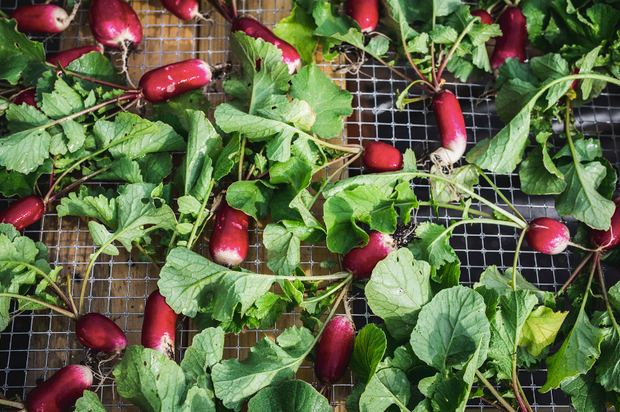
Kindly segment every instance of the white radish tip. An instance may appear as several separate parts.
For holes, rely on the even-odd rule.
[[[457,151],[450,150],[443,147],[440,148],[431,154],[431,159],[433,163],[441,167],[447,167],[459,161],[465,152],[466,144]]]
[[[289,74],[293,75],[296,71],[300,69],[302,66],[301,60],[298,58],[292,61],[287,61],[286,63],[288,66],[289,70]]]
[[[241,264],[245,257],[241,255],[238,250],[232,249],[220,249],[214,253],[213,259],[217,264],[229,266],[233,267]]]
[[[52,18],[59,31],[63,31],[69,27],[71,20],[68,15],[66,11],[62,8],[58,7],[53,10],[52,14]]]
[[[153,347],[153,349],[165,355],[172,360],[174,359],[174,347],[175,345],[174,338],[170,338],[170,336],[166,333],[161,337],[160,342],[157,346]]]
[[[93,381],[93,375],[91,370],[89,367],[82,365],[72,365],[80,369],[81,376],[79,377],[85,384],[89,386],[92,385]]]

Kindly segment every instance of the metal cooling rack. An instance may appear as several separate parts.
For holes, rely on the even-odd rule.
[[[401,151],[411,147],[419,158],[440,145],[434,117],[421,103],[412,104],[400,113],[394,106],[398,90],[403,90],[407,84],[384,67],[369,60],[356,75],[334,74],[332,63],[321,62],[320,55],[318,65],[353,94],[354,114],[346,122],[345,131],[349,140],[357,142],[379,139],[394,145]],[[0,391],[9,397],[23,396],[65,364],[82,362],[85,352],[73,335],[74,326],[65,317],[44,311],[18,313],[0,338]],[[182,22],[162,9],[158,1],[133,0],[132,5],[142,20],[145,35],[140,52],[129,59],[130,77],[136,83],[144,72],[162,65],[190,58],[201,58],[212,65],[234,59],[228,52],[229,25],[218,15],[213,13],[214,25],[202,22]],[[147,295],[156,288],[157,272],[150,264],[138,261],[136,252],[130,255],[122,249],[119,256],[102,256],[96,264],[89,285],[88,307],[112,318],[126,333],[130,344],[139,344],[143,310]],[[59,217],[52,206],[38,226],[26,229],[25,234],[46,244],[50,250],[50,264],[64,266],[62,273],[76,279],[74,290],[79,290],[81,277],[95,248],[87,228],[87,219]],[[456,229],[451,243],[462,261],[461,282],[470,286],[489,265],[496,265],[502,270],[511,266],[518,235],[516,230],[503,227],[473,225]],[[592,103],[576,111],[577,126],[585,132],[597,133],[600,137],[604,155],[617,168],[620,163],[615,137],[620,133],[614,125],[620,118],[620,88],[608,88]],[[461,104],[467,127],[470,149],[478,140],[495,135],[504,126],[495,114],[493,99],[481,98],[491,77],[469,84],[449,82],[446,87],[455,92]],[[524,246],[519,258],[519,269],[527,279],[544,290],[554,291],[563,284],[579,261],[578,254],[565,252],[555,256],[541,255]],[[543,216],[558,218],[553,205],[553,197],[530,197],[521,192],[517,173],[492,176],[495,183],[527,219]],[[543,394],[538,391],[546,379],[546,369],[532,373],[521,371],[520,380],[534,411],[574,411],[569,402],[559,390]],[[244,358],[252,345],[264,336],[275,338],[285,328],[300,320],[295,312],[281,318],[274,329],[245,331],[238,336],[230,335],[226,340],[225,357]],[[50,38],[32,37],[45,43],[47,52],[94,44],[88,26],[87,8],[82,7],[71,27],[62,34]],[[268,26],[289,15],[290,5],[288,0],[248,0],[239,2],[239,9],[258,18]],[[302,266],[309,275],[329,274],[331,270],[319,267],[321,261],[337,259],[325,246],[302,246]],[[262,244],[262,229],[267,222],[252,226],[250,253],[244,267],[266,274],[266,252]],[[361,289],[354,289],[352,301],[355,323],[360,330],[366,323],[379,321],[370,312]],[[123,411],[137,410],[115,392],[113,384],[108,380],[103,383],[99,393],[107,409]],[[336,411],[344,411],[344,401],[352,389],[354,378],[350,372],[340,383],[332,387],[330,400]],[[176,356],[179,360],[198,330],[190,320],[184,318],[177,334]],[[417,221],[431,221],[444,225],[460,217],[457,212],[445,210],[437,218],[429,208],[423,208],[416,215]],[[220,84],[208,87],[207,94],[214,107],[227,99]],[[297,378],[316,384],[311,363],[305,362],[297,373]],[[0,8],[7,12],[35,0],[0,0]],[[475,190],[498,205],[501,201],[490,187],[481,185]],[[429,199],[429,186],[416,181],[415,192],[421,198]],[[495,409],[475,400],[468,410]],[[197,248],[207,257],[207,234]],[[13,200],[0,198],[0,211]],[[361,166],[349,168],[349,175],[361,173]],[[576,221],[566,221],[572,233],[576,233]],[[202,1],[202,11],[212,14],[207,2]],[[110,56],[116,63],[120,54],[112,52]],[[617,273],[610,270],[607,274],[617,279]],[[104,182],[92,184],[117,187]],[[400,70],[413,76],[403,65]]]

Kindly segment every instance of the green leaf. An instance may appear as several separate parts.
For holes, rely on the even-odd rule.
[[[283,163],[277,163],[271,166],[269,171],[270,175],[270,183],[275,184],[290,184],[296,194],[308,186],[311,180],[313,170],[312,166],[305,162],[304,160],[297,157],[294,157]]]
[[[192,116],[187,116],[187,111],[194,112],[201,112],[205,115],[208,115],[210,110],[211,104],[208,100],[202,89],[203,88],[184,93],[165,102],[154,104],[153,107],[154,113],[161,115],[169,114],[170,113],[175,115],[184,129],[189,131],[191,127]],[[163,121],[167,123],[167,121],[162,119]]]
[[[47,159],[43,164],[37,168],[35,172],[30,173],[26,175],[15,171],[9,173],[4,167],[0,167],[0,192],[3,196],[8,197],[17,196],[21,198],[34,193],[34,188],[39,178],[43,174],[48,174],[52,173],[53,163],[52,159]]]
[[[378,371],[366,386],[364,391],[360,398],[359,406],[361,412],[376,412],[385,411],[390,405],[397,404],[400,411],[407,411],[406,407],[411,397],[411,393],[410,384],[404,372],[396,368],[386,368]]]
[[[117,208],[117,204],[113,197],[112,191],[96,196],[84,186],[81,186],[79,194],[71,193],[67,196],[61,199],[61,203],[57,208],[57,212],[60,217],[67,216],[77,216],[92,217],[102,222],[107,226],[111,228],[117,227],[116,222]]]
[[[438,44],[451,44],[455,43],[459,35],[457,31],[451,27],[438,24],[433,30],[429,33],[431,40]]]
[[[431,268],[426,262],[414,260],[412,253],[405,247],[389,254],[384,260],[379,262],[373,271],[371,278],[365,288],[368,304],[374,314],[380,317],[384,320],[391,335],[398,341],[404,341],[408,339],[414,326],[418,320],[418,315],[422,307],[430,301],[431,297],[430,278]]]
[[[521,188],[524,193],[532,195],[561,194],[566,188],[566,183],[561,172],[551,163],[552,167],[563,177],[559,177],[551,172],[545,164],[544,152],[542,147],[538,147],[529,152],[519,169],[519,176],[521,183]]]
[[[475,283],[473,287],[476,288],[483,286],[496,290],[501,296],[513,290],[512,285],[512,269],[509,269],[502,275],[495,265],[490,266],[481,274],[479,282]],[[544,293],[525,279],[518,271],[516,277],[517,290],[528,290],[536,294],[540,300],[544,299]]]
[[[242,211],[258,220],[269,214],[269,203],[273,195],[273,191],[272,187],[261,180],[254,180],[252,181],[239,181],[232,184],[228,189],[226,199],[230,206],[234,208]]]
[[[300,241],[299,237],[279,224],[275,224],[271,223],[266,226],[263,235],[263,241],[268,253],[268,260],[267,264],[268,268],[276,274],[285,276],[292,275],[294,271],[299,265],[301,260],[300,253]]]
[[[433,199],[435,202],[442,203],[450,203],[466,199],[470,196],[463,192],[462,192],[453,185],[436,179],[430,179]],[[479,180],[479,173],[474,165],[468,165],[460,167],[454,168],[450,177],[451,180],[465,187],[471,191],[473,191],[474,186],[478,184]],[[441,173],[434,165],[431,169],[431,174],[441,175]]]
[[[312,386],[305,382],[297,380],[293,380],[282,383],[279,387],[263,389],[250,400],[248,407],[248,412],[331,412],[332,408],[326,398],[317,392]]]
[[[540,306],[532,312],[526,321],[523,327],[521,339],[518,345],[526,346],[529,353],[534,356],[538,356],[546,346],[553,344],[562,324],[569,312],[555,312],[548,307]]]
[[[135,160],[139,166],[141,174],[145,177],[145,182],[147,183],[158,184],[163,183],[164,179],[171,173],[173,165],[170,153],[151,153],[139,158]]]
[[[571,401],[577,412],[601,412],[607,410],[607,396],[605,390],[600,384],[596,383],[596,375],[594,371],[590,371],[585,375],[581,375],[568,379],[562,383],[561,388],[564,393],[571,398]]]
[[[275,35],[291,44],[299,53],[302,60],[305,64],[309,64],[313,62],[314,57],[314,53],[318,45],[318,38],[312,33],[316,28],[313,18],[299,5],[294,4],[290,16],[280,20],[275,26],[273,30]]]
[[[419,176],[417,172],[409,170],[396,172],[389,172],[374,174],[369,174],[361,175],[337,181],[327,185],[323,192],[325,198],[328,199],[343,191],[347,191],[352,190],[360,186],[367,186],[372,185],[381,190],[382,194],[387,197],[391,195],[395,187],[398,182],[409,181]]]
[[[569,75],[569,66],[567,61],[559,54],[550,53],[542,56],[533,57],[530,62],[530,66],[534,75],[543,81],[550,79],[555,79]]]
[[[110,169],[94,176],[93,180],[107,180],[124,181],[130,183],[143,183],[144,179],[139,164],[135,161],[134,161],[124,157],[113,161],[110,165]]]
[[[240,137],[238,133],[234,133],[224,148],[217,153],[217,159],[214,166],[213,178],[218,181],[230,173],[236,162],[238,162],[240,149]]]
[[[55,81],[54,90],[50,93],[42,93],[41,109],[46,115],[53,119],[60,119],[81,111],[85,108],[82,96],[78,93],[61,78]]]
[[[213,368],[213,366],[222,360],[223,356],[225,336],[223,329],[219,328],[207,328],[193,338],[192,345],[185,352],[182,360],[180,366],[184,373],[188,383],[192,384],[196,383],[205,389],[203,385],[204,380],[207,373],[207,368]]]
[[[416,238],[408,245],[408,249],[412,252],[416,259],[427,261],[433,267],[440,267],[447,263],[458,261],[458,257],[450,245],[448,241],[451,234],[442,226],[429,222],[424,222],[417,227],[415,231]]]
[[[356,336],[354,349],[350,363],[350,367],[353,372],[363,383],[368,383],[375,373],[380,362],[383,358],[387,347],[387,339],[384,332],[373,324],[368,324]]]
[[[3,63],[0,68],[0,79],[6,80],[13,84],[20,82],[27,86],[34,86],[43,73],[53,69],[45,64],[45,53],[43,44],[29,40],[25,35],[17,31],[17,24],[16,20],[0,19],[0,39],[2,39],[0,46],[0,59]]]
[[[73,61],[66,66],[67,71],[91,78],[122,86],[126,85],[124,78],[118,71],[110,59],[98,52],[90,52]],[[101,87],[101,85],[74,77],[74,81],[79,84],[83,90],[88,91]],[[105,85],[103,90],[112,90]]]
[[[85,390],[82,397],[77,400],[75,406],[75,410],[78,412],[106,412],[106,410],[99,399],[99,397],[93,391]]]

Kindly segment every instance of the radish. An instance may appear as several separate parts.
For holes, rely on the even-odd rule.
[[[318,380],[325,385],[330,384],[334,384],[341,380],[347,369],[353,352],[355,340],[355,328],[352,320],[347,316],[339,316],[332,319],[325,328],[320,340],[315,360],[314,369]]]
[[[471,15],[475,17],[480,17],[482,23],[487,25],[491,25],[493,24],[493,20],[491,16],[487,11],[482,9],[478,9],[478,10],[471,11]]]
[[[157,103],[165,101],[189,91],[202,87],[209,83],[211,79],[211,70],[208,64],[201,60],[197,59],[190,59],[161,67],[150,71],[143,75],[139,82],[139,86],[145,99],[152,103]]]
[[[346,5],[346,14],[356,21],[360,26],[362,32],[370,32],[375,30],[379,21],[379,0],[347,0]]]
[[[396,242],[391,235],[373,231],[369,233],[369,241],[365,246],[352,249],[351,251],[344,256],[343,263],[343,267],[354,275],[358,279],[364,279],[370,277],[375,266],[382,260],[386,258],[389,253],[398,249]]]
[[[576,90],[578,90],[577,89],[580,79],[575,79],[571,84],[571,89]],[[575,68],[571,73],[571,74],[576,75],[574,74],[579,74],[580,70],[579,68]]]
[[[42,199],[34,195],[30,195],[20,199],[12,204],[0,214],[0,223],[12,223],[19,232],[26,227],[31,225],[38,221],[42,217],[46,210],[46,206]]]
[[[600,248],[604,251],[608,251],[617,246],[620,242],[620,198],[616,198],[614,201],[616,208],[614,214],[612,215],[610,228],[607,230],[591,230],[590,239],[593,246]]]
[[[126,1],[120,0],[93,0],[89,10],[89,19],[90,25],[93,35],[97,41],[105,46],[120,50],[126,51],[129,46],[139,44],[142,39],[142,27],[139,19],[136,13]]]
[[[26,90],[16,95],[12,102],[13,104],[20,105],[25,104],[38,108],[37,104],[35,100],[36,92],[33,90]]]
[[[506,59],[511,58],[519,58],[520,62],[524,62],[526,53],[527,31],[526,19],[520,9],[515,7],[508,7],[501,15],[498,22],[503,35],[497,38],[495,48],[491,60],[491,66],[496,69],[503,64]]]
[[[46,61],[54,65],[59,65],[64,68],[65,67],[82,56],[91,52],[97,52],[102,53],[103,51],[101,47],[97,46],[85,46],[83,47],[66,50],[50,56],[46,58]]]
[[[93,376],[91,371],[88,367],[81,365],[68,365],[57,371],[53,376],[36,387],[29,393],[26,399],[25,408],[27,412],[61,412],[73,406],[79,398],[83,396],[84,391],[89,389],[92,385],[93,381]]]
[[[106,353],[120,353],[127,345],[127,339],[125,335],[118,325],[105,316],[93,312],[80,317],[76,325],[76,336],[80,343],[86,347],[94,350]]]
[[[432,106],[437,122],[443,147],[437,150],[431,154],[431,159],[440,166],[449,166],[459,161],[465,152],[467,144],[467,136],[464,119],[459,103],[455,95],[450,90],[443,90],[433,96]]]
[[[242,211],[231,208],[224,199],[218,208],[215,226],[212,233],[209,245],[210,252],[213,259],[216,263],[230,267],[238,266],[244,261],[247,255],[249,247],[249,238],[248,234],[249,216]]]
[[[189,20],[193,19],[197,17],[202,17],[199,11],[199,6],[198,1],[194,0],[161,0],[162,6],[167,10],[177,17],[182,20]]]
[[[144,318],[141,337],[141,344],[146,348],[153,349],[167,355],[170,359],[174,359],[175,336],[177,315],[173,310],[166,302],[164,297],[160,294],[159,289],[150,294],[145,307]]]
[[[17,21],[17,27],[19,31],[26,32],[32,32],[53,34],[61,32],[67,28],[72,20],[65,10],[58,6],[50,4],[39,4],[35,5],[30,5],[17,8],[10,17]]]
[[[537,251],[545,254],[554,255],[563,252],[568,246],[570,238],[570,233],[567,227],[562,223],[550,218],[544,217],[533,219],[526,229],[525,239],[530,246]]]
[[[394,147],[382,142],[374,141],[365,146],[362,158],[365,168],[373,172],[384,172],[397,171],[403,169],[403,158],[401,153]]]

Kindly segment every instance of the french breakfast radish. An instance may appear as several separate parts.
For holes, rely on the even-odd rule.
[[[209,248],[213,261],[221,265],[232,267],[237,266],[245,260],[249,249],[249,238],[248,234],[249,216],[242,211],[230,207],[226,200],[223,200],[218,209],[214,228],[210,239]]]
[[[323,384],[331,385],[336,383],[342,379],[348,367],[353,352],[355,340],[355,328],[351,319],[347,316],[339,316],[333,318],[325,328],[322,335],[319,343],[314,366],[315,373],[319,381]]]
[[[525,236],[527,243],[535,250],[542,253],[552,255],[558,254],[564,251],[568,246],[570,238],[570,233],[566,225],[556,220],[546,217],[541,217],[533,220],[528,226]]]
[[[97,52],[101,53],[104,51],[98,46],[86,46],[82,47],[66,50],[50,56],[46,58],[46,62],[56,65],[60,64],[61,67],[65,67],[82,56],[91,52]]]
[[[125,0],[93,0],[89,9],[89,21],[92,33],[96,40],[105,46],[120,50],[126,50],[128,46],[140,44],[143,35],[141,23],[137,15],[130,5]]]
[[[479,10],[475,10],[471,11],[471,15],[475,17],[480,17],[482,23],[487,25],[491,25],[493,24],[493,20],[491,16],[486,10],[482,9],[477,9]]]
[[[22,198],[12,204],[0,214],[0,223],[12,223],[19,232],[26,227],[31,225],[38,221],[42,217],[46,210],[46,206],[42,199],[34,195],[30,195]]]
[[[190,20],[202,16],[199,12],[199,5],[197,0],[160,0],[163,7],[177,17],[182,20]]]
[[[174,359],[175,338],[177,314],[174,311],[166,302],[164,297],[160,294],[159,289],[151,293],[146,303],[141,338],[141,344],[146,348],[153,349],[167,355],[170,359]]]
[[[449,166],[459,161],[465,152],[467,144],[467,136],[463,114],[457,98],[450,90],[443,90],[433,96],[432,105],[441,137],[442,147],[431,154],[431,159],[440,166]]]
[[[378,24],[379,20],[379,0],[347,0],[346,5],[346,14],[357,22],[360,26],[362,32],[369,32],[374,31]]]
[[[610,228],[607,230],[591,230],[590,235],[590,239],[593,246],[597,248],[600,248],[605,252],[610,250],[617,246],[620,242],[620,198],[616,198],[614,201],[616,208],[614,214],[612,215]]]
[[[190,59],[161,67],[150,71],[144,74],[140,80],[139,87],[145,99],[152,103],[157,103],[165,101],[189,91],[202,87],[210,82],[212,73],[209,65],[203,61],[198,59]]]
[[[394,147],[383,142],[373,141],[364,147],[364,151],[362,159],[365,168],[366,168],[372,172],[384,172],[397,171],[403,169],[403,158],[401,153]]]
[[[354,248],[343,257],[343,267],[354,275],[358,279],[364,279],[370,277],[374,268],[379,262],[387,257],[389,253],[398,249],[396,241],[391,235],[373,231],[369,233],[369,240],[366,246]]]
[[[34,388],[26,397],[25,408],[27,412],[61,412],[73,406],[79,398],[83,396],[83,392],[91,387],[93,382],[93,376],[91,371],[88,367],[81,365],[69,365],[60,369],[50,378]]]
[[[37,93],[33,90],[26,90],[16,95],[12,102],[13,103],[17,105],[21,105],[25,103],[25,104],[38,108],[35,98],[36,94]]]
[[[64,9],[58,6],[50,4],[38,4],[19,7],[12,13],[11,17],[17,21],[17,27],[20,32],[31,32],[53,34],[64,31],[69,25],[71,21],[70,17]]]
[[[76,335],[79,342],[86,347],[98,351],[106,353],[120,353],[127,345],[127,339],[124,333],[119,326],[107,317],[98,313],[93,312],[84,315],[79,318],[76,325]]]
[[[526,54],[527,28],[526,19],[521,10],[515,7],[508,7],[500,16],[498,22],[503,35],[496,38],[496,43],[494,51],[490,61],[493,69],[499,68],[507,58],[518,58],[520,62],[524,62]]]

